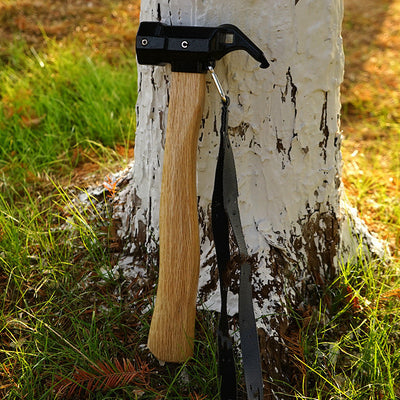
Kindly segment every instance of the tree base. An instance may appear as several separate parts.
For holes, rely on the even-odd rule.
[[[303,324],[310,316],[313,310],[321,301],[328,306],[334,301],[330,287],[337,277],[339,263],[356,262],[358,257],[384,258],[389,254],[388,245],[371,233],[365,224],[357,215],[357,211],[343,201],[340,208],[342,216],[338,255],[326,254],[326,261],[329,268],[323,269],[310,267],[308,277],[301,276],[301,269],[293,268],[292,261],[283,250],[269,245],[268,257],[264,253],[253,257],[254,270],[253,274],[254,304],[259,332],[260,345],[265,376],[267,398],[285,400],[293,397],[284,394],[301,383],[305,372],[302,362],[301,331],[299,320]],[[82,208],[91,207],[95,198],[95,205],[100,214],[109,213],[111,228],[114,233],[114,250],[117,254],[117,261],[113,269],[116,274],[122,274],[127,280],[142,279],[155,286],[157,278],[158,252],[157,239],[153,231],[140,222],[136,224],[132,222],[141,202],[131,190],[133,178],[133,169],[131,165],[111,178],[117,183],[115,196],[111,198],[106,197],[107,188],[100,186],[89,189],[86,194],[81,194],[77,200]],[[206,257],[202,257],[198,298],[198,308],[204,307],[210,311],[219,311],[220,307],[216,262],[214,253],[211,248]],[[239,280],[239,272],[233,255],[231,270],[231,289],[228,296],[228,313],[235,318],[237,312]],[[259,279],[259,268],[267,268],[267,262],[275,277],[264,286]],[[328,221],[326,214],[322,220],[314,221],[311,217],[309,222],[313,233],[315,226],[332,226],[332,221]],[[328,237],[332,234],[331,240],[336,243],[333,228],[332,233],[325,231],[324,235]],[[307,236],[303,231],[303,237]]]

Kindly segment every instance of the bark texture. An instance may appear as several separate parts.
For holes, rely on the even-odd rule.
[[[239,203],[245,239],[254,264],[253,282],[255,311],[260,330],[260,339],[269,398],[282,399],[287,397],[276,394],[283,390],[277,382],[292,382],[295,374],[289,346],[286,340],[292,327],[286,312],[288,305],[300,310],[316,303],[336,277],[343,218],[340,205],[341,182],[340,171],[341,161],[339,123],[340,104],[339,89],[343,73],[343,57],[341,36],[342,0],[281,0],[222,1],[200,0],[150,0],[142,3],[141,20],[157,20],[170,24],[214,26],[226,23],[237,25],[261,48],[272,65],[264,71],[244,52],[233,52],[217,63],[216,71],[231,100],[229,120],[229,133],[235,158],[240,196]],[[119,210],[121,222],[120,235],[126,240],[131,257],[127,259],[126,272],[145,273],[141,266],[157,265],[159,205],[165,129],[168,111],[170,67],[139,66],[136,145],[132,184]],[[206,101],[199,136],[197,159],[197,187],[200,224],[201,265],[198,301],[209,309],[219,310],[216,263],[210,224],[210,206],[219,139],[220,101],[218,93],[208,75],[206,85]],[[238,272],[233,262],[229,310],[232,315],[237,312]]]

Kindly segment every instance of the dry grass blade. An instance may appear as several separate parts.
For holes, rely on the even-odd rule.
[[[92,392],[100,390],[114,389],[123,387],[130,384],[134,384],[140,387],[146,387],[149,383],[149,376],[151,371],[147,364],[139,360],[136,361],[137,367],[128,359],[123,359],[122,362],[118,360],[111,361],[98,361],[95,368],[92,366],[91,370],[77,368],[71,378],[62,378],[56,386],[57,395],[62,395],[68,398],[72,398],[76,396],[80,396],[83,392]]]
[[[207,398],[207,396],[203,396],[196,394],[198,393],[193,393],[195,394],[190,393],[190,400],[203,400]]]

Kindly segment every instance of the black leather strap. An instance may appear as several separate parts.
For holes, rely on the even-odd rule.
[[[232,229],[242,262],[241,266],[239,300],[239,324],[244,371],[248,400],[263,400],[263,390],[261,364],[257,332],[252,300],[251,273],[251,267],[246,260],[248,255],[241,224],[238,206],[238,193],[235,164],[231,147],[227,133],[227,127],[229,98],[226,96],[226,101],[222,100],[222,108],[220,138],[220,146],[215,177],[214,189],[212,203],[212,225],[220,280],[221,302],[221,313],[218,330],[219,368],[219,373],[221,377],[221,400],[236,400],[236,376],[232,340],[229,335],[227,308],[227,295],[229,284],[229,274],[228,267],[230,259],[229,242],[229,223]]]

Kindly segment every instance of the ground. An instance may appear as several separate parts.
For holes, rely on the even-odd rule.
[[[46,0],[6,0],[0,6],[0,46],[18,39],[23,38],[31,48],[38,50],[44,45],[46,36],[59,40],[75,38],[90,45],[96,50],[108,55],[110,58],[117,57],[122,48],[134,50],[134,43],[139,15],[140,2],[136,0],[132,1],[124,0],[119,1],[95,0],[91,1],[81,0],[71,0],[67,1],[59,0],[52,1]]]

